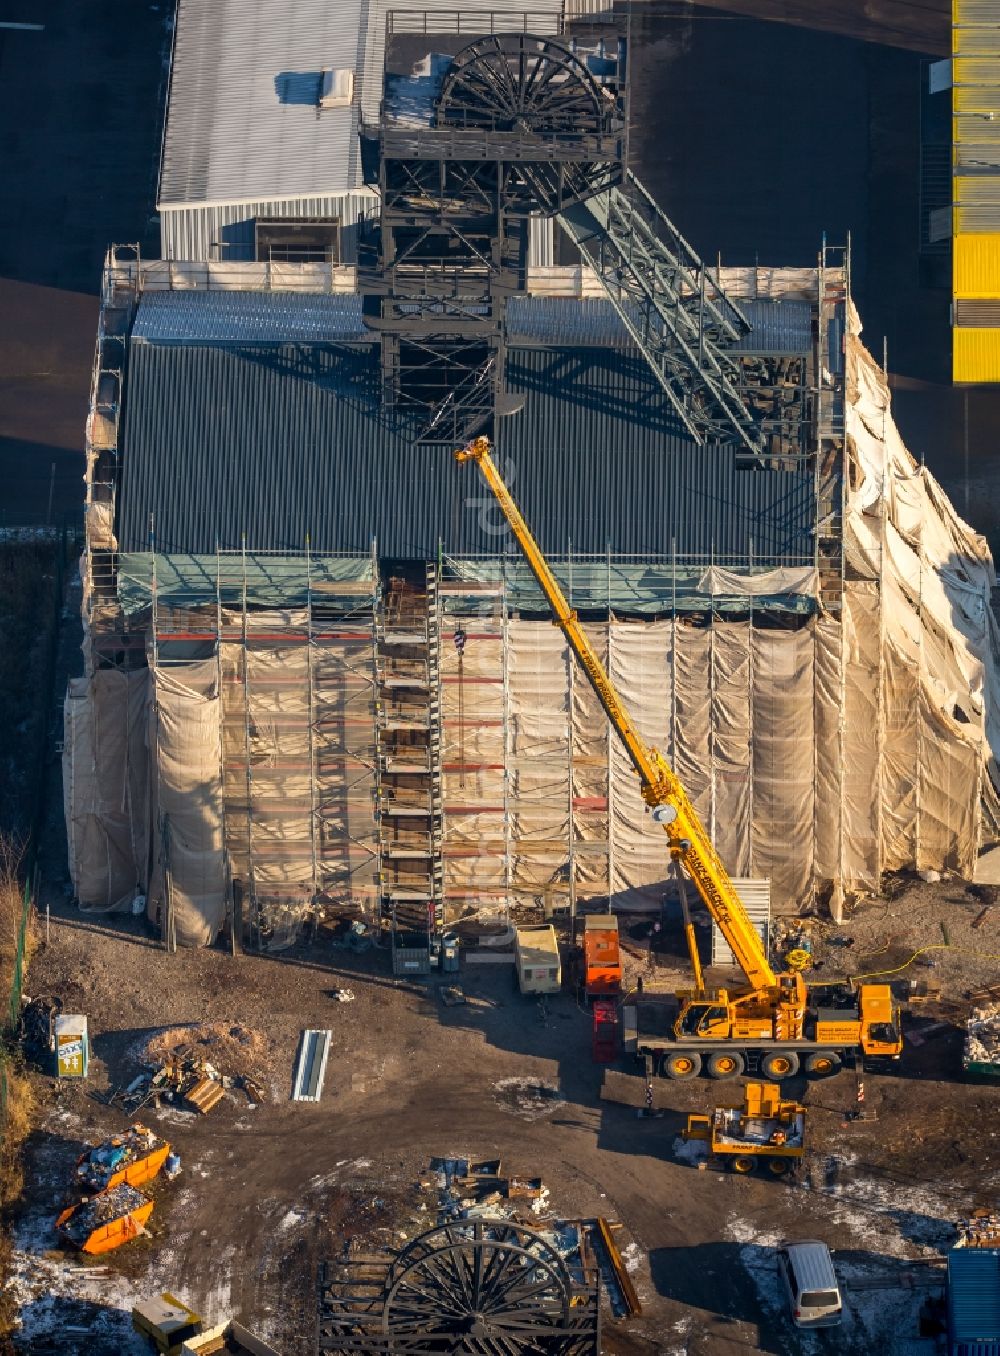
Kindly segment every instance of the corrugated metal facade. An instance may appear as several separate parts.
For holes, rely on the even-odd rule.
[[[357,264],[358,223],[378,213],[378,197],[373,190],[359,189],[354,192],[326,197],[164,209],[160,210],[161,258],[168,260],[217,260],[242,262],[255,260],[255,223],[257,219],[315,218],[338,221],[340,225],[340,263]],[[529,246],[528,261],[530,266],[551,267],[554,261],[554,222],[550,219],[534,218],[529,221]]]
[[[953,242],[953,379],[957,382],[1000,382],[1000,329],[995,337],[987,327],[994,323],[982,309],[960,304],[971,299],[984,302],[1000,302],[1000,195],[997,191],[997,172],[1000,168],[1000,28],[1000,0],[953,0],[952,52]]]
[[[171,260],[204,260],[247,261],[255,259],[255,223],[257,219],[314,218],[339,221],[341,227],[340,238],[341,263],[357,263],[357,225],[364,217],[378,214],[378,197],[372,190],[360,189],[352,192],[322,197],[305,197],[282,201],[267,200],[239,203],[224,203],[202,206],[160,209],[161,258]]]
[[[985,328],[972,328],[956,326],[953,330],[953,357],[955,382],[988,383],[1000,380],[1000,326]]]
[[[300,550],[308,538],[315,552],[367,551],[374,536],[383,555],[418,559],[434,557],[440,540],[450,555],[496,554],[509,538],[494,504],[472,470],[456,466],[448,448],[419,448],[386,421],[377,404],[380,387],[378,352],[373,346],[158,345],[146,342],[131,345],[126,390],[118,532],[122,552],[148,550],[152,522],[157,550],[204,553],[240,547],[244,535],[253,550]],[[729,447],[697,447],[679,432],[660,390],[638,357],[590,349],[514,349],[509,355],[509,384],[527,395],[523,412],[502,422],[498,443],[503,466],[545,550],[652,555],[670,552],[768,559],[811,554],[814,504],[812,474],[740,472]]]
[[[951,1356],[1000,1356],[1000,1249],[970,1247],[953,1249],[948,1255],[948,1325]]]
[[[959,235],[954,239],[953,256],[953,295],[955,299],[964,298],[987,299],[1000,298],[1000,234],[992,233]]]

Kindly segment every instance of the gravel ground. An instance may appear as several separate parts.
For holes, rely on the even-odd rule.
[[[550,1001],[547,1018],[515,992],[506,967],[467,967],[460,977],[471,1001],[449,1009],[437,997],[438,982],[394,981],[382,952],[351,959],[323,945],[277,957],[231,957],[218,950],[166,955],[138,921],[85,918],[61,901],[54,906],[50,940],[31,968],[31,991],[55,994],[89,1015],[95,1052],[88,1083],[72,1085],[36,1075],[42,1119],[29,1145],[29,1190],[16,1225],[16,1276],[26,1351],[131,1352],[127,1312],[135,1297],[169,1287],[214,1319],[235,1312],[289,1356],[312,1351],[316,1265],[353,1237],[380,1248],[420,1229],[411,1194],[433,1155],[501,1156],[506,1171],[544,1177],[554,1214],[614,1218],[645,1309],[640,1319],[606,1322],[605,1351],[701,1353],[825,1351],[815,1335],[804,1344],[789,1328],[773,1269],[773,1244],[783,1236],[822,1237],[835,1249],[848,1294],[849,1323],[837,1336],[837,1352],[913,1353],[933,1347],[916,1339],[919,1303],[940,1281],[940,1262],[957,1218],[977,1204],[992,1204],[1000,1178],[1000,1150],[988,1128],[994,1089],[960,1081],[961,1035],[953,1010],[912,1009],[906,1029],[929,1032],[890,1075],[867,1077],[867,1109],[878,1119],[846,1123],[855,1095],[854,1075],[789,1087],[809,1108],[807,1163],[794,1185],[696,1170],[679,1136],[687,1113],[714,1104],[714,1085],[656,1083],[660,1119],[636,1119],[644,1084],[627,1062],[606,1070],[590,1063],[589,1018],[568,992]],[[236,1089],[206,1118],[172,1108],[142,1117],[179,1151],[184,1169],[175,1183],[156,1185],[152,1235],[91,1264],[55,1250],[51,1221],[70,1196],[72,1165],[84,1142],[120,1128],[128,1118],[102,1105],[99,1095],[138,1073],[137,1051],[164,1026],[208,1021],[266,1031],[271,1046],[263,1072],[273,1101],[253,1109]],[[983,906],[960,883],[916,884],[893,898],[869,903],[841,928],[813,927],[820,979],[840,963],[859,973],[896,967],[921,946],[944,946],[940,921],[945,918],[952,949],[932,951],[936,968],[904,970],[960,1004],[965,991],[993,980],[1000,943],[992,916],[975,932],[970,925]],[[316,1106],[290,1102],[292,1068],[301,1029],[329,1026],[334,1038],[323,1100]],[[653,977],[640,944],[630,943],[632,972],[663,980],[684,977],[678,937]],[[353,1003],[336,1003],[330,991],[346,985],[357,995]],[[834,934],[855,939],[850,948],[831,945]]]

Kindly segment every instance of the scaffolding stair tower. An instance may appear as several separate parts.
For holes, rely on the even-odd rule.
[[[443,926],[442,793],[440,681],[440,629],[437,566],[428,563],[423,592],[394,579],[376,618],[376,740],[380,914],[391,935],[394,973],[427,973]]]

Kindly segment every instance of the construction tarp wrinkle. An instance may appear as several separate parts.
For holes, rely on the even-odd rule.
[[[222,825],[222,772],[220,738],[220,704],[217,662],[213,660],[191,663],[173,670],[161,667],[154,670],[152,722],[155,741],[155,821],[156,861],[148,905],[150,916],[160,922],[168,940],[185,947],[210,945],[220,933],[228,911]]]

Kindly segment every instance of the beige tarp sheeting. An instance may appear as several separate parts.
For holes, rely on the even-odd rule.
[[[290,944],[316,895],[371,911],[375,896],[373,657],[371,624],[342,621],[320,628],[310,643],[307,613],[268,611],[251,614],[246,639],[223,640],[221,655],[226,844],[233,879],[241,883],[247,910],[256,911],[271,950]],[[239,630],[239,616],[226,614],[227,635]]]
[[[852,308],[847,346],[847,432],[851,474],[844,538],[849,571],[844,622],[845,751],[841,871],[846,887],[874,888],[881,871],[905,868],[952,869],[972,877],[982,842],[982,802],[996,803],[989,776],[1000,733],[1000,645],[989,597],[996,578],[986,541],[959,518],[936,479],[908,453],[891,418],[889,395],[883,374],[860,342],[860,324]]]
[[[826,611],[769,625],[755,597],[817,590],[813,568],[743,575],[712,567],[701,578],[707,618],[595,623],[588,630],[641,731],[676,767],[732,875],[770,878],[775,908],[798,909],[876,887],[884,870],[936,868],[973,875],[981,852],[997,841],[1000,727],[1000,635],[989,604],[995,572],[985,541],[960,520],[935,479],[906,450],[892,421],[885,378],[863,347],[853,311],[846,343],[844,590],[840,600],[825,579]],[[372,911],[377,900],[374,741],[374,650],[371,618],[310,625],[305,611],[222,613],[219,658],[158,668],[155,678],[155,760],[147,778],[145,719],[149,678],[98,671],[71,684],[66,699],[65,792],[72,876],[85,907],[115,908],[145,883],[150,841],[157,864],[149,905],[160,918],[168,890],[180,944],[211,942],[224,921],[229,880],[240,881],[246,922],[265,921],[270,946],[290,941],[316,898]],[[668,872],[665,836],[647,816],[633,769],[557,629],[549,623],[502,617],[499,602],[490,616],[467,617],[461,663],[450,615],[441,638],[445,915],[512,907],[539,910],[610,897],[620,908],[646,906],[659,900]],[[750,620],[712,616],[711,598],[746,597]],[[96,509],[89,524],[95,541],[108,531]],[[89,622],[93,593],[84,576],[84,621]],[[805,288],[813,270],[788,285]]]
[[[788,567],[765,570],[751,574],[740,573],[717,566],[710,566],[701,576],[698,582],[698,591],[707,595],[738,597],[745,596],[764,597],[785,594],[816,596],[818,582],[818,571],[813,567]]]
[[[145,883],[148,842],[148,766],[146,740],[149,675],[146,669],[133,672],[99,671],[91,679],[77,678],[69,681],[64,706],[63,789],[70,874],[81,908],[94,911],[128,910],[137,888]]]
[[[168,940],[184,947],[210,945],[221,931],[227,912],[225,859],[223,851],[220,710],[216,660],[185,664],[177,669],[158,667],[153,674],[152,732],[156,763],[154,777],[156,812],[154,822],[155,865],[148,900],[149,916],[167,930]]]

